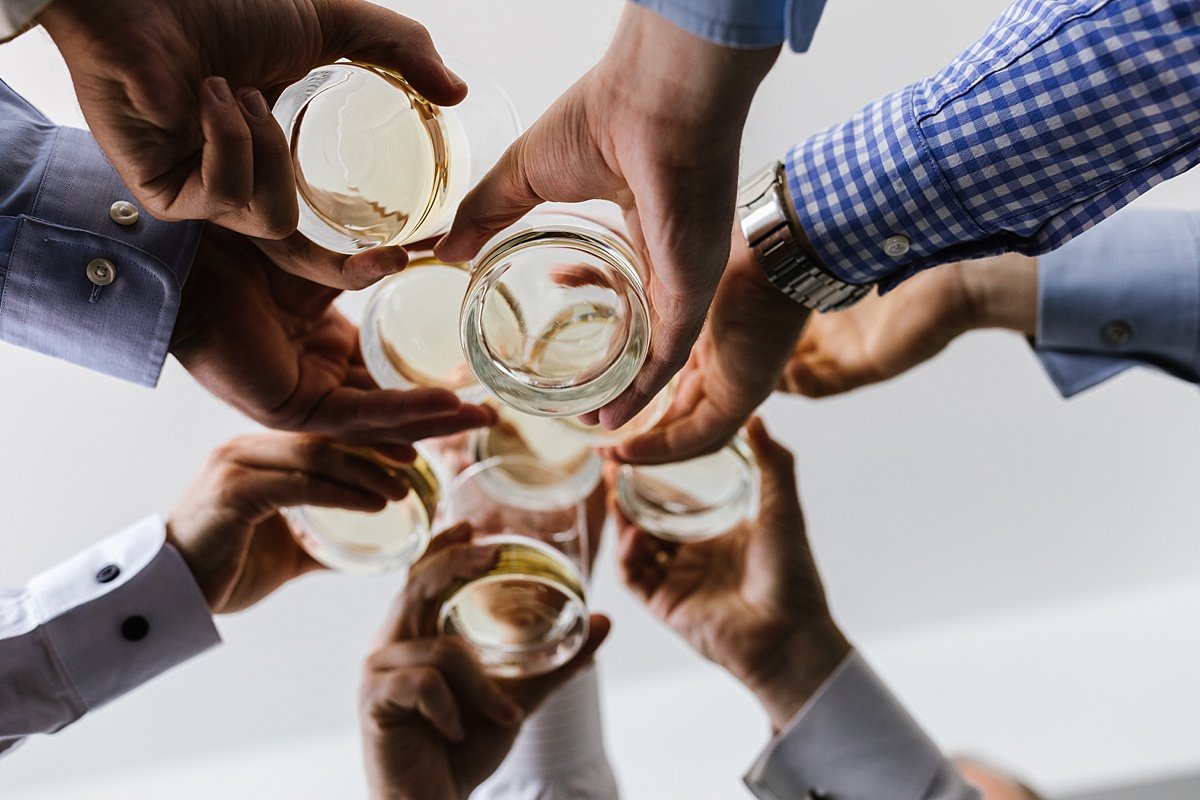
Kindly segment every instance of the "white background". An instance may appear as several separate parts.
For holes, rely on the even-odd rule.
[[[934,361],[889,384],[820,403],[779,397],[767,406],[768,425],[796,450],[812,540],[838,620],[943,745],[986,753],[1056,792],[1200,769],[1200,553],[1195,504],[1200,431],[1195,388],[1146,371],[1134,372],[1070,403],[1061,401],[1019,336],[984,332],[959,341]],[[320,575],[291,585],[250,613],[219,621],[226,644],[56,736],[30,742],[0,765],[0,798],[217,797],[321,798],[360,794],[353,694],[367,640],[394,592],[396,581]],[[169,363],[157,391],[148,391],[27,352],[0,345],[0,502],[4,510],[0,583],[14,585],[148,512],[167,512],[212,446],[253,426],[200,390],[174,362]],[[619,586],[608,564],[598,576],[594,605],[615,617],[615,630],[602,655],[611,751],[628,798],[743,797],[737,778],[768,737],[763,719],[740,688],[697,659],[647,616]],[[832,0],[809,55],[784,54],[760,93],[748,125],[744,161],[747,169],[781,156],[793,142],[851,114],[872,98],[934,71],[979,35],[1006,4],[1001,0],[879,2]],[[441,48],[491,71],[529,122],[601,54],[621,4],[613,0],[416,0],[396,7],[428,25]],[[36,31],[0,48],[0,75],[59,122],[82,125],[64,68],[46,37]],[[1176,207],[1198,206],[1195,175],[1163,186],[1143,202]]]

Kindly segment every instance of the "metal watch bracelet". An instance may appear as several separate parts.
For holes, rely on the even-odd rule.
[[[796,302],[808,308],[821,312],[842,310],[855,304],[871,291],[872,285],[858,285],[845,282],[818,266],[803,253],[793,230],[786,206],[788,202],[784,189],[786,177],[783,164],[776,162],[744,181],[739,189],[736,209],[741,229],[761,268],[771,283]]]

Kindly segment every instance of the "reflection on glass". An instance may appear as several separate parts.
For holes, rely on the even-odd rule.
[[[599,408],[618,396],[632,381],[647,356],[650,337],[649,310],[640,262],[629,244],[613,203],[586,204],[589,211],[553,209],[534,211],[523,222],[498,237],[476,260],[461,317],[461,337],[468,364],[481,384],[501,401],[521,412],[541,416],[573,416]]]
[[[360,332],[360,342],[365,363],[372,377],[381,387],[404,389],[424,387],[450,389],[466,400],[477,400],[483,393],[466,363],[459,337],[458,316],[470,277],[464,266],[446,264],[431,258],[415,259],[401,272],[381,281],[371,297]]]
[[[425,552],[432,535],[432,528],[440,500],[441,484],[429,453],[421,453],[413,463],[394,467],[408,480],[410,491],[403,499],[391,502],[380,511],[372,513],[314,506],[300,506],[284,510],[295,538],[311,557],[333,570],[356,573],[376,573],[407,568]]]
[[[300,208],[299,230],[315,242],[336,252],[353,253],[383,245],[400,245],[444,232],[467,189],[480,178],[519,133],[519,123],[505,93],[489,79],[457,64],[455,68],[470,84],[469,98],[457,107],[435,107],[416,92],[400,74],[378,66],[349,61],[318,68],[283,92],[273,110],[290,143]]]
[[[499,421],[494,427],[473,431],[470,449],[475,462],[480,462],[499,456],[517,456],[522,458],[500,462],[506,476],[517,482],[553,480],[571,488],[579,498],[585,498],[595,489],[602,477],[603,462],[588,440],[576,434],[568,425],[568,418],[553,418],[532,416],[504,407],[498,407]],[[528,474],[521,466],[532,460],[551,469],[550,473],[540,470]],[[515,469],[505,469],[510,463]]]
[[[588,635],[588,620],[584,588],[586,540],[585,514],[580,500],[558,472],[530,459],[509,456],[493,458],[469,467],[454,480],[447,498],[447,518],[452,522],[470,522],[478,545],[495,544],[499,552],[498,562],[488,573],[459,587],[445,599],[439,615],[439,628],[443,634],[459,636],[472,648],[486,670],[499,677],[522,677],[543,674],[564,665],[579,651]]]
[[[737,437],[717,452],[686,461],[657,465],[623,465],[618,469],[615,490],[621,512],[642,530],[666,540],[686,543],[714,538],[728,532],[753,513],[758,491],[758,471],[752,452],[743,439]]]

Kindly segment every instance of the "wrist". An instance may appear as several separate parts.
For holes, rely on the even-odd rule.
[[[1012,253],[963,263],[957,266],[961,269],[969,328],[1004,328],[1034,337],[1036,331],[1037,307],[1037,259]]]
[[[821,622],[796,631],[782,639],[769,662],[759,666],[743,681],[755,696],[767,714],[774,733],[782,730],[801,710],[851,652],[851,645],[832,620],[827,618]]]

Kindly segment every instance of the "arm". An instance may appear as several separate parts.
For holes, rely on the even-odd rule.
[[[820,263],[852,284],[882,281],[886,288],[920,270],[939,264],[1009,251],[1036,254],[1055,249],[1161,181],[1185,171],[1200,159],[1200,67],[1200,41],[1194,36],[1200,10],[1185,1],[1075,0],[1068,2],[1035,1],[1014,4],[979,41],[937,75],[882,98],[845,123],[833,127],[797,146],[788,158],[790,188],[802,226]]]
[[[746,428],[761,474],[759,515],[719,538],[677,545],[655,538],[622,519],[619,556],[623,580],[648,608],[707,658],[722,666],[751,691],[767,715],[776,738],[746,781],[762,800],[825,796],[838,800],[979,800],[943,756],[868,669],[832,619],[806,537],[791,453],[770,438],[757,418]]]

